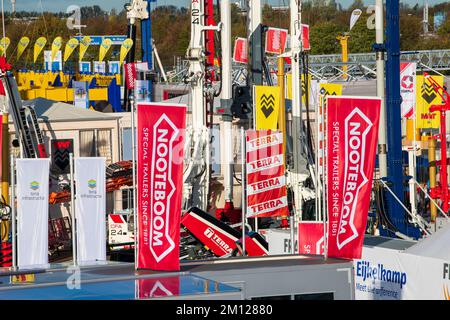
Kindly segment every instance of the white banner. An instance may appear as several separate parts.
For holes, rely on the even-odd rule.
[[[412,62],[406,63],[401,63],[400,68],[400,91],[402,100],[401,105],[401,112],[402,118],[414,119],[415,117],[414,110],[416,102],[416,63]]]
[[[48,243],[49,195],[49,177],[50,159],[16,159],[17,177],[17,248],[18,266],[24,268],[34,268],[38,267],[45,268],[48,263]]]
[[[420,256],[406,253],[391,249],[376,247],[363,247],[362,258],[354,261],[355,283],[355,300],[446,300],[450,299],[450,277],[449,262],[439,259]]]
[[[77,235],[77,263],[87,263],[97,261],[106,261],[106,185],[105,181],[106,177],[106,171],[105,158],[80,157],[74,159],[74,164],[76,188],[75,211]]]

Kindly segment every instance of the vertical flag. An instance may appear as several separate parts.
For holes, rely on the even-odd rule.
[[[41,37],[37,39],[34,46],[34,57],[33,61],[35,64],[40,54],[44,48],[47,42],[47,40],[45,37]]]
[[[80,63],[82,61],[87,50],[90,45],[91,41],[92,41],[91,37],[87,36],[84,36],[79,43],[80,48],[79,59]]]
[[[303,24],[301,26],[301,34],[302,46],[303,50],[309,50],[311,49],[310,44],[310,29],[309,25]]]
[[[99,55],[99,60],[101,63],[104,59],[107,53],[110,49],[112,45],[112,40],[108,38],[105,38],[102,42],[100,46]]]
[[[106,261],[106,247],[105,243],[106,237],[106,167],[105,158],[86,157],[74,158],[75,183],[76,193],[75,206],[75,210],[77,237],[77,263],[83,263],[97,261]]]
[[[18,267],[25,267],[42,266],[48,264],[48,230],[49,208],[49,177],[50,159],[16,159],[17,177],[17,237]]]
[[[429,107],[434,104],[435,105],[443,104],[440,97],[434,90],[433,86],[429,82],[425,80],[423,75],[417,75],[416,78],[416,125],[417,128],[439,128],[440,124],[439,112],[429,112]],[[431,77],[440,85],[443,86],[444,80],[443,76],[435,76],[437,75]]]
[[[248,63],[248,42],[246,38],[237,38],[235,41],[233,55],[233,61],[237,63],[241,63],[246,64]]]
[[[414,117],[414,109],[416,102],[416,63],[410,62],[406,63],[400,63],[400,92],[402,99],[401,108],[401,112],[402,118],[410,119]]]
[[[340,97],[328,96],[326,105],[327,145],[327,200],[328,222],[328,256],[333,257],[355,259],[361,258],[362,248],[370,201],[378,135],[378,128],[381,100],[377,98],[367,97]]]
[[[350,29],[349,27],[350,31],[354,26],[358,20],[361,16],[362,12],[362,10],[358,9],[354,9],[351,14],[350,23]]]
[[[343,88],[342,84],[324,83],[320,83],[320,93],[323,97],[325,100],[327,96],[338,96],[342,95],[343,89]]]
[[[6,52],[10,44],[10,39],[7,37],[5,37],[0,40],[0,56],[5,56],[6,54]]]
[[[30,42],[30,38],[25,36],[19,40],[19,42],[17,48],[17,53],[16,60],[19,60],[22,55],[28,46]]]
[[[288,216],[286,183],[285,174],[285,164],[283,152],[283,134],[277,131],[263,130],[248,130],[246,133],[246,148],[247,152],[246,157],[247,187],[247,217]]]
[[[139,103],[137,107],[137,137],[138,155],[137,159],[138,193],[137,197],[138,205],[138,250],[137,269],[147,269],[173,271],[179,271],[179,257],[180,223],[183,181],[183,170],[184,132],[186,124],[186,105]]]
[[[255,129],[272,130],[278,130],[278,122],[280,98],[279,87],[277,86],[254,86],[254,105],[256,126]]]
[[[70,57],[78,45],[79,45],[79,41],[77,39],[73,38],[71,38],[66,44],[64,52],[64,56],[63,61],[66,62]]]
[[[131,49],[133,45],[133,40],[128,38],[129,39],[124,40],[124,41],[122,44],[120,51],[120,65],[122,65],[128,53]]]
[[[62,37],[59,36],[55,38],[52,44],[51,55],[51,61],[54,61],[57,53],[61,48],[62,46]]]

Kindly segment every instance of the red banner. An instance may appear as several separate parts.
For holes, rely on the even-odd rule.
[[[234,62],[247,64],[248,62],[248,43],[246,38],[237,38],[235,41],[233,57]]]
[[[283,53],[285,50],[287,40],[288,30],[284,29],[274,28],[268,28],[265,39],[265,49],[266,53],[270,53],[277,54]]]
[[[178,296],[180,292],[180,280],[179,276],[175,276],[171,277],[155,278],[142,279],[136,280],[136,299],[148,299],[160,297],[169,297]]]
[[[303,24],[301,26],[301,32],[302,46],[303,50],[309,50],[311,49],[310,45],[309,32],[309,25]]]
[[[248,130],[246,134],[246,149],[247,197],[247,217],[288,216],[288,208],[285,174],[285,164],[282,145],[283,141],[283,135],[279,132],[267,130]]]
[[[170,105],[146,103],[139,103],[137,107],[137,139],[138,155],[137,159],[138,181],[138,255],[137,268],[172,271],[179,270],[179,248],[183,174],[184,130],[186,122],[186,106],[180,105]]]
[[[326,164],[327,168],[328,231],[328,256],[352,259],[359,259],[361,254],[369,207],[375,161],[381,100],[377,98],[339,97],[327,96],[327,116],[326,120],[327,150]]]
[[[135,83],[137,76],[136,63],[128,63],[126,64],[125,65],[125,80],[127,89],[134,89],[135,87]]]
[[[303,221],[298,224],[299,248],[299,253],[301,254],[324,255],[324,226],[323,222],[317,222]]]

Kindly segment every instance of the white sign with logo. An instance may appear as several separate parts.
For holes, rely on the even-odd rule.
[[[271,230],[269,229],[265,235],[266,240],[269,244],[269,255],[276,255],[291,254],[291,238],[289,230]],[[298,242],[297,237],[295,237],[294,246],[295,252],[298,252]]]
[[[44,267],[48,264],[48,243],[49,195],[49,177],[50,159],[16,159],[17,177],[17,248],[18,266],[27,268]]]
[[[106,171],[105,158],[81,157],[74,159],[75,178],[76,186],[75,212],[77,232],[77,261],[80,263],[86,263],[96,261],[106,261],[106,255]]]
[[[52,59],[51,54],[52,56],[52,52],[51,50],[48,50],[44,51],[44,56],[45,70],[50,71],[61,71],[62,69],[62,55],[61,50],[58,50],[53,60]]]
[[[450,263],[439,259],[426,257],[410,254],[395,250],[377,247],[363,247],[362,258],[354,261],[355,286],[355,300],[446,300],[450,299]]]

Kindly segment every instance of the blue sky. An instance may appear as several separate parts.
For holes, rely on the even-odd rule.
[[[37,11],[45,10],[43,11],[65,11],[69,5],[76,5],[80,6],[93,5],[100,5],[103,9],[108,10],[115,8],[119,10],[123,8],[123,4],[130,1],[124,0],[16,0],[16,10]],[[155,3],[159,6],[162,5],[170,5],[183,6],[187,7],[190,2],[189,0],[159,0]],[[281,5],[288,4],[290,0],[262,0],[263,3],[267,1],[274,5]],[[402,2],[407,3],[413,6],[418,3],[420,6],[423,5],[424,0],[403,0]],[[354,0],[337,0],[338,3],[341,3],[344,8],[350,5]],[[10,0],[4,0],[5,4],[5,10],[10,12],[11,8]],[[431,5],[444,2],[449,0],[428,0],[429,4]],[[364,4],[374,4],[376,0],[364,0]]]

